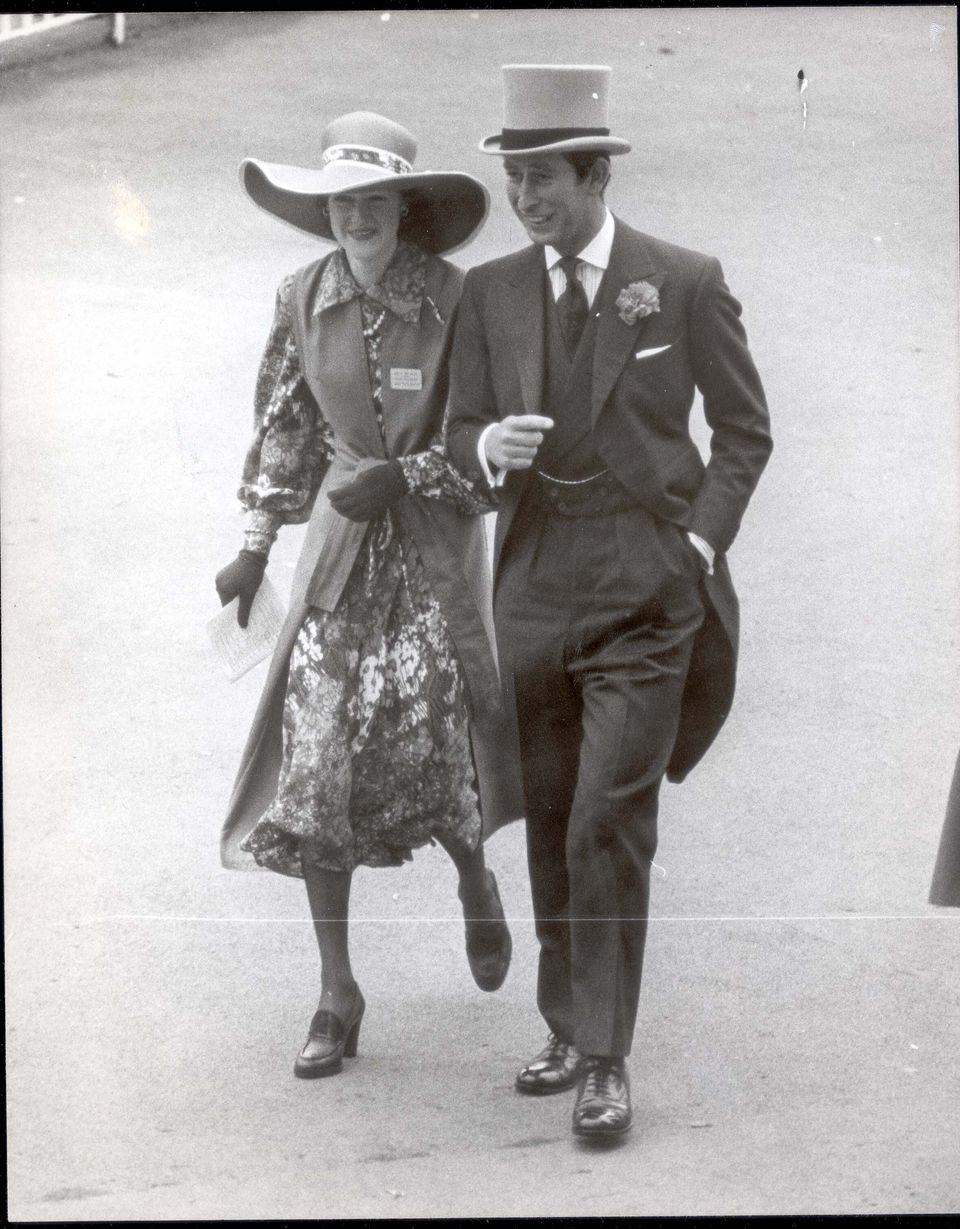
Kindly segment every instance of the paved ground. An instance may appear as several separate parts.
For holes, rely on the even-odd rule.
[[[22,1220],[960,1211],[957,1054],[960,1050],[960,915],[924,903],[958,743],[956,36],[954,9],[927,9],[408,13],[262,13],[136,18],[123,51],[102,47],[94,25],[73,28],[38,54],[3,52],[2,311],[6,941],[10,1216]],[[217,608],[211,578],[239,543],[233,496],[248,427],[253,379],[279,276],[314,256],[314,246],[251,209],[235,185],[242,155],[310,162],[324,120],[355,106],[386,110],[421,133],[423,166],[459,166],[486,178],[496,200],[488,228],[461,259],[471,265],[518,244],[493,162],[475,152],[475,139],[499,127],[498,64],[569,58],[570,48],[615,68],[614,123],[636,146],[617,166],[611,205],[640,228],[719,255],[739,297],[772,407],[777,448],[731,558],[743,604],[743,662],[736,710],[710,758],[684,787],[665,789],[646,983],[633,1061],[637,1130],[612,1154],[573,1147],[567,1097],[531,1103],[511,1093],[513,1070],[543,1036],[533,1001],[535,951],[520,829],[501,832],[489,846],[515,930],[515,966],[499,995],[481,995],[465,969],[452,870],[433,849],[402,871],[357,875],[354,934],[358,972],[369,1003],[358,1061],[338,1080],[297,1083],[290,1071],[317,993],[317,968],[300,884],[219,870],[216,832],[263,673],[228,686],[207,654],[203,625]],[[271,567],[279,586],[288,582],[299,536],[291,530]],[[810,79],[804,131],[795,75]]]

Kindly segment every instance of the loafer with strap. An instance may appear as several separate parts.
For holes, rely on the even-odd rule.
[[[577,1096],[573,1112],[573,1131],[576,1136],[596,1138],[619,1135],[629,1131],[632,1121],[629,1078],[625,1062],[622,1058],[586,1056],[581,1059]]]
[[[312,1018],[306,1043],[295,1062],[294,1073],[299,1078],[321,1078],[338,1074],[342,1069],[343,1057],[356,1057],[359,1031],[365,1007],[365,1002],[358,986],[351,1011],[345,1020],[330,1010],[317,1010]]]
[[[579,1053],[571,1043],[563,1041],[554,1033],[550,1033],[547,1046],[529,1063],[521,1069],[516,1078],[515,1087],[519,1092],[530,1095],[544,1095],[563,1092],[571,1088],[576,1084],[578,1076]]]

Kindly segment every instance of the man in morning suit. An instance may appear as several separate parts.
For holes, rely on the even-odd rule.
[[[629,1130],[632,1115],[627,1067],[638,1003],[661,779],[681,780],[711,744],[731,705],[736,657],[737,604],[725,558],[771,450],[767,407],[734,299],[717,260],[638,233],[610,214],[603,200],[612,156],[629,152],[628,142],[610,135],[606,112],[611,70],[605,67],[509,65],[504,68],[504,128],[479,147],[503,159],[507,195],[533,246],[470,270],[466,277],[452,354],[447,449],[462,472],[502,487],[494,549],[495,614],[502,678],[515,708],[523,768],[529,870],[539,945],[538,1006],[550,1029],[547,1047],[516,1076],[518,1091],[537,1095],[577,1087],[572,1128],[577,1136],[609,1136]],[[712,435],[706,466],[688,431],[688,419],[697,388]]]

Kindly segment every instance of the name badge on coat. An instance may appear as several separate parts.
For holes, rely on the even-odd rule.
[[[423,387],[422,370],[415,368],[390,368],[390,386],[392,390],[413,391],[421,391]]]

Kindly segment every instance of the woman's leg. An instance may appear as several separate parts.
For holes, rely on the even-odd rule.
[[[304,877],[321,960],[321,993],[319,1009],[332,1011],[342,1018],[351,1011],[357,988],[350,961],[348,938],[349,902],[352,873],[333,871],[312,865],[308,856],[303,856]]]
[[[473,851],[467,851],[463,846],[443,837],[437,837],[439,842],[456,866],[459,878],[459,895],[464,907],[464,915],[471,917],[490,917],[495,915],[491,912],[492,904],[489,883],[485,862],[483,842],[481,840]]]
[[[317,1078],[334,1075],[342,1070],[344,1057],[356,1057],[358,1036],[365,1004],[353,977],[348,951],[348,913],[351,873],[335,872],[311,864],[309,853],[301,844],[301,860],[321,958],[321,997],[311,1022],[307,1039],[294,1065],[294,1074],[301,1078]]]
[[[460,880],[458,894],[463,905],[463,914],[466,926],[466,952],[473,977],[480,988],[489,991],[498,989],[505,979],[511,959],[512,943],[493,873],[486,869],[482,839],[472,852],[453,842],[437,838],[456,865]]]

